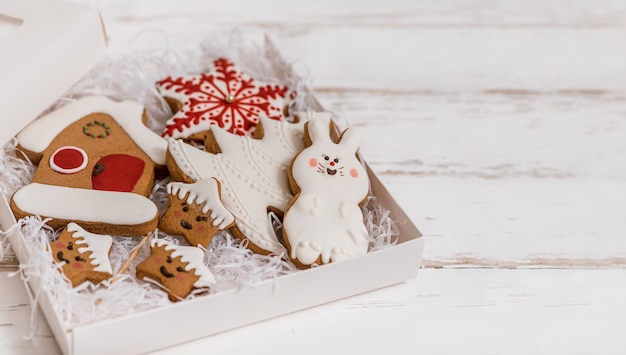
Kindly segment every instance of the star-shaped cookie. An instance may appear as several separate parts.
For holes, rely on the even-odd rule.
[[[171,107],[175,115],[168,120],[162,136],[166,138],[179,138],[202,141],[205,133],[211,125],[215,125],[231,133],[239,135],[251,135],[259,121],[259,115],[264,114],[271,119],[278,120],[282,119],[286,110],[293,100],[295,93],[285,86],[258,81],[245,73],[226,58],[219,58],[213,62],[213,69],[205,73],[182,77],[168,77],[156,83],[157,89]]]

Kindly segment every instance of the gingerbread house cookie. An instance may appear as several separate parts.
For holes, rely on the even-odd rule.
[[[154,185],[156,170],[165,170],[167,141],[146,127],[146,112],[141,104],[131,101],[116,102],[105,97],[91,96],[72,102],[32,122],[17,135],[18,149],[34,163],[38,165],[31,183],[18,190],[11,198],[11,206],[17,218],[32,215],[53,218],[49,223],[53,228],[61,228],[71,221],[79,222],[87,231],[101,234],[142,235],[156,228],[158,222],[156,206],[148,198]]]

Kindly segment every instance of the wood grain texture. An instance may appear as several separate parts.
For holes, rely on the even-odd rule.
[[[551,91],[556,90],[624,90],[621,79],[626,72],[623,64],[626,58],[625,5],[618,0],[588,1],[534,1],[530,4],[520,0],[493,3],[484,1],[442,1],[435,5],[427,1],[394,0],[381,2],[372,0],[361,2],[356,6],[347,0],[306,2],[274,1],[253,5],[245,1],[205,1],[200,5],[192,0],[172,4],[143,0],[134,2],[102,1],[102,7],[113,49],[154,46],[160,43],[188,43],[203,37],[207,31],[238,28],[244,31],[263,31],[271,36],[289,58],[301,60],[309,68],[315,87],[461,90],[505,89]]]
[[[325,106],[340,113],[351,124],[365,127],[369,136],[361,149],[367,161],[426,236],[425,267],[449,266],[512,267],[526,266],[625,267],[626,243],[621,236],[626,228],[626,199],[626,123],[624,117],[626,102],[620,93],[585,94],[568,92],[549,93],[533,92],[428,93],[343,91],[323,89],[316,93]],[[366,101],[367,109],[359,109]]]
[[[615,282],[626,279],[626,270],[486,270],[482,269],[452,270],[422,269],[415,280],[242,328],[160,351],[154,354],[206,353],[227,354],[252,354],[271,347],[271,354],[310,354],[331,353],[354,354],[458,354],[555,354],[620,354],[626,349],[622,326],[626,317],[623,301],[626,297],[626,288],[623,283],[618,286]],[[27,340],[30,308],[19,279],[6,277],[6,273],[0,273],[0,283],[13,291],[0,293],[0,349],[10,348],[16,354],[60,354],[50,335],[50,330],[41,322],[35,338]]]

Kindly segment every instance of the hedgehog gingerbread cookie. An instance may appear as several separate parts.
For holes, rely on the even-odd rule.
[[[159,224],[159,229],[166,233],[183,236],[189,245],[206,248],[216,233],[234,226],[234,216],[221,203],[220,183],[211,177],[191,184],[176,182],[170,182],[167,186],[169,205]]]
[[[18,149],[32,162],[38,165],[31,182],[20,189],[11,198],[10,205],[17,218],[33,215],[52,218],[47,224],[58,230],[71,221],[78,223],[89,232],[104,234],[125,235],[143,235],[155,229],[158,223],[157,207],[149,198],[157,172],[165,170],[167,142],[145,125],[146,120],[145,111],[142,105],[133,101],[117,102],[103,96],[91,96],[76,100],[32,122],[17,135]]]
[[[61,270],[70,281],[73,287],[76,287],[87,281],[97,284],[112,277],[113,272],[109,257],[113,241],[111,236],[107,235],[99,235],[88,232],[75,223],[69,223],[60,234],[58,238],[50,243],[50,250],[55,261],[61,265]]]
[[[136,270],[136,277],[141,280],[150,280],[154,282],[164,289],[168,294],[171,301],[175,302],[184,299],[196,290],[207,290],[215,284],[216,280],[214,276],[203,261],[204,254],[200,248],[189,246],[180,246],[163,239],[153,239],[150,243],[150,256],[137,265]]]

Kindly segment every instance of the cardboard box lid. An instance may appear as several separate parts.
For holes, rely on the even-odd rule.
[[[3,29],[0,33],[0,109],[0,144],[4,145],[20,130],[53,103],[88,71],[102,56],[106,48],[106,36],[98,9],[90,7],[58,0],[0,0],[0,25]]]

